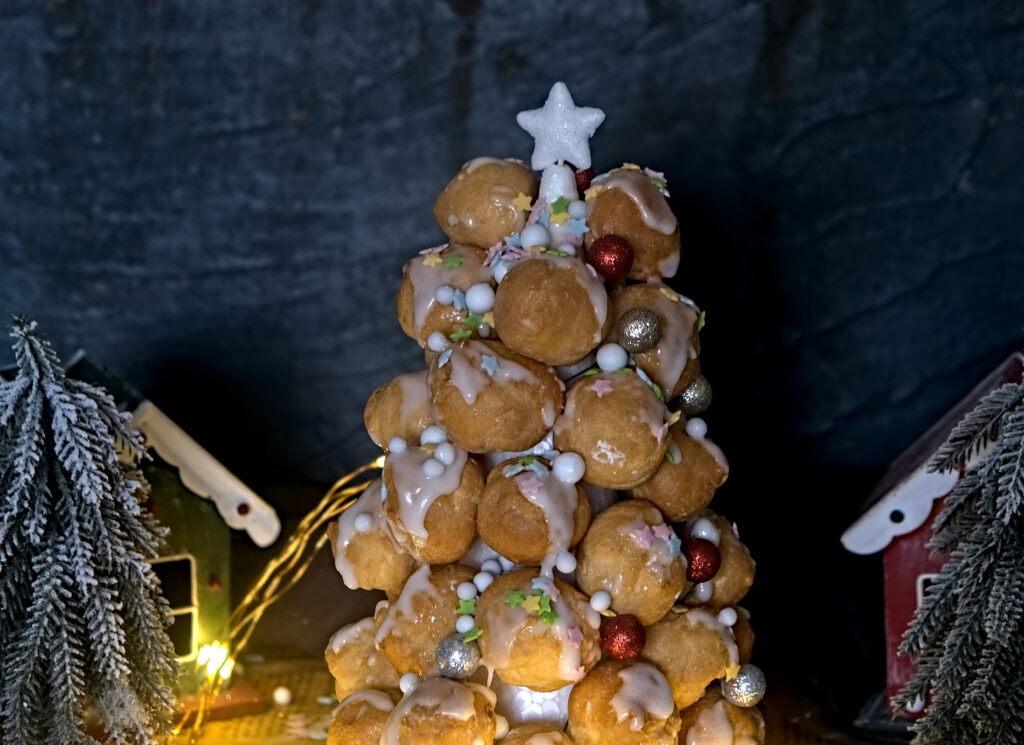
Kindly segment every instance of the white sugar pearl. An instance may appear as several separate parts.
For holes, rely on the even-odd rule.
[[[478,335],[483,338],[488,338],[491,333],[491,327],[487,324],[481,324],[477,330]]]
[[[417,687],[420,681],[419,676],[414,673],[407,673],[402,675],[399,681],[399,688],[403,694],[408,694]]]
[[[581,200],[573,200],[568,207],[568,212],[571,218],[582,219],[586,217],[587,209],[586,202]]]
[[[706,603],[710,601],[713,595],[713,583],[709,581],[697,584],[695,589],[694,596],[699,603]]]
[[[718,546],[720,539],[720,531],[711,520],[704,518],[699,518],[693,522],[689,534],[691,538],[698,538],[706,540]]]
[[[289,688],[282,686],[277,686],[272,693],[272,698],[275,704],[282,706],[290,704],[293,698],[292,693]]]
[[[604,345],[598,349],[596,359],[598,367],[603,371],[609,372],[621,369],[627,365],[628,359],[628,355],[625,349],[620,345],[613,343],[609,343]]]
[[[481,571],[474,576],[473,582],[477,590],[482,593],[485,590],[494,582],[494,576],[490,573],[485,571]]]
[[[493,275],[496,283],[500,284],[510,268],[508,263],[502,261],[492,263]]]
[[[700,418],[692,418],[687,421],[685,428],[687,434],[692,438],[698,440],[702,440],[706,436],[707,430],[706,422]]]
[[[582,457],[576,453],[571,452],[567,452],[559,455],[554,458],[551,463],[552,470],[556,479],[564,483],[574,484],[580,481],[584,475],[585,467],[585,463]]]
[[[456,451],[454,446],[448,442],[443,442],[436,447],[434,454],[434,458],[441,462],[446,466],[452,465],[455,461],[456,457]]]
[[[436,331],[428,335],[427,346],[431,351],[437,352],[441,352],[449,345],[449,341],[443,333]]]
[[[576,558],[570,553],[566,551],[558,553],[555,563],[556,569],[560,572],[567,574],[575,571],[577,564]]]
[[[451,305],[454,301],[454,289],[447,285],[442,285],[435,293],[435,298],[437,302],[443,305]]]
[[[550,240],[550,234],[547,228],[539,223],[533,223],[526,226],[521,232],[521,238],[522,246],[527,249],[536,246],[548,247]]]
[[[456,622],[456,631],[465,634],[474,628],[475,624],[475,618],[470,615],[462,615],[464,616],[459,616]]]
[[[388,443],[388,450],[392,453],[400,454],[407,449],[407,443],[403,438],[397,437],[392,437]]]
[[[503,571],[500,562],[495,559],[487,559],[481,563],[481,570],[488,572],[495,576],[501,575]]]
[[[596,611],[601,612],[606,610],[610,607],[611,599],[609,593],[603,590],[600,590],[593,594],[590,599],[590,606]]]
[[[466,293],[466,304],[468,309],[473,313],[483,314],[493,309],[494,302],[494,292],[488,283],[479,283],[470,287]]]
[[[558,250],[570,256],[576,256],[576,249],[572,244],[564,243],[558,246]]]
[[[496,715],[495,735],[495,739],[499,740],[505,737],[509,731],[509,724],[506,718],[500,715]],[[530,740],[535,739],[531,737]],[[546,740],[548,738],[542,738]]]
[[[477,596],[477,588],[473,582],[461,582],[456,589],[457,597],[461,600],[471,600]]]
[[[724,626],[731,627],[737,622],[738,618],[736,611],[732,608],[727,607],[721,610],[718,615],[718,619]]]
[[[432,425],[425,428],[420,437],[420,441],[422,445],[434,444],[438,444],[448,441],[447,435],[441,427],[436,425]]]
[[[445,465],[440,461],[434,458],[429,458],[423,463],[422,468],[424,474],[429,478],[435,478],[439,477],[444,473]]]
[[[367,513],[361,513],[354,519],[353,526],[357,532],[368,532],[373,526],[373,519],[371,515]]]

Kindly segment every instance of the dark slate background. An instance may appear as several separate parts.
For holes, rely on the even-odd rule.
[[[333,479],[376,455],[362,428],[361,406],[372,389],[421,360],[417,347],[401,334],[391,308],[402,264],[413,252],[443,238],[431,215],[432,200],[463,161],[477,155],[529,157],[532,143],[513,121],[517,110],[540,106],[553,80],[565,79],[577,101],[608,112],[592,146],[598,168],[635,160],[668,172],[686,256],[675,285],[708,309],[703,362],[717,394],[707,420],[735,467],[717,507],[738,520],[759,561],[760,580],[751,596],[764,664],[801,671],[796,684],[815,688],[842,721],[880,681],[880,577],[876,560],[845,557],[837,540],[888,461],[1021,342],[1024,313],[1024,6],[1021,2],[645,0],[601,4],[467,0],[357,3],[153,0],[118,3],[6,0],[0,10],[0,311],[34,314],[65,356],[81,346],[142,390],[294,523]],[[372,602],[347,595],[325,559],[292,597],[269,615],[260,640],[316,654],[334,626]],[[266,557],[239,542],[238,590]]]

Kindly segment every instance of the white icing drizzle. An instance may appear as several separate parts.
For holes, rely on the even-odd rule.
[[[609,302],[608,293],[603,280],[589,269],[587,264],[578,258],[551,256],[542,253],[539,258],[552,262],[560,269],[571,269],[574,273],[574,281],[586,291],[596,320],[596,329],[591,341],[591,346],[597,346],[603,339],[604,325],[607,319]]]
[[[466,722],[476,715],[475,694],[482,694],[493,706],[496,700],[493,691],[479,684],[458,682],[441,677],[427,678],[402,699],[394,708],[386,723],[380,740],[381,745],[403,745],[399,739],[401,721],[415,709],[426,709],[433,715],[453,719],[459,722]]]
[[[334,653],[338,653],[345,645],[353,641],[361,634],[373,635],[375,631],[374,619],[371,617],[367,617],[343,627],[333,634],[329,642],[329,646]]]
[[[702,608],[691,608],[685,612],[690,625],[700,624],[719,633],[728,652],[730,665],[739,665],[739,651],[732,630],[722,624],[714,614]]]
[[[578,493],[575,485],[564,483],[555,478],[551,470],[542,476],[528,469],[513,477],[521,495],[543,513],[548,535],[548,549],[541,563],[541,575],[550,578],[558,554],[569,549],[574,531],[574,515],[578,505]]]
[[[734,745],[734,730],[726,712],[723,702],[719,700],[714,706],[705,708],[700,712],[693,726],[687,731],[685,741],[686,745]]]
[[[727,480],[729,471],[729,464],[722,450],[712,441],[709,438],[705,437],[698,440],[701,444],[716,461],[725,472],[722,480],[722,484]]]
[[[498,355],[488,347],[480,342],[471,341],[454,349],[450,359],[451,368],[449,383],[459,390],[466,404],[473,405],[481,391],[490,384],[504,385],[511,381],[525,382],[534,385],[540,385],[540,381],[534,373],[523,365]],[[498,363],[496,372],[491,376],[480,366],[484,355],[495,357]]]
[[[679,266],[680,260],[680,251],[676,250],[671,253],[660,260],[656,265],[658,272],[661,276],[666,278],[675,276]]]
[[[641,731],[649,715],[656,720],[665,720],[673,714],[674,702],[672,690],[665,676],[655,667],[646,663],[636,663],[619,671],[618,676],[622,683],[610,702],[619,724],[629,722],[629,726],[632,731]]]
[[[382,691],[371,689],[362,689],[354,692],[344,699],[339,704],[338,709],[357,703],[362,703],[379,710],[387,712],[393,711],[394,703],[390,697]]]
[[[693,341],[693,331],[699,312],[695,307],[681,301],[674,301],[659,291],[654,298],[654,303],[647,306],[658,315],[662,325],[662,332],[659,342],[653,349],[638,355],[638,362],[662,388],[667,399],[671,396],[689,360],[698,356]],[[657,365],[644,365],[643,361],[652,354],[657,360]],[[659,289],[666,287],[660,281],[652,280],[649,284]]]
[[[413,598],[421,594],[439,595],[438,589],[431,581],[431,566],[423,565],[415,572],[408,579],[397,601],[389,607],[387,612],[376,633],[375,642],[378,647],[395,629],[396,624],[399,617],[411,619],[416,615],[413,605]]]
[[[435,501],[443,495],[452,493],[458,488],[468,456],[467,452],[455,447],[455,459],[451,466],[445,466],[438,476],[431,477],[424,472],[423,464],[433,457],[428,450],[418,447],[408,447],[404,452],[391,452],[386,459],[386,466],[390,471],[396,493],[387,497],[398,500],[398,512],[402,529],[416,540],[425,541],[428,537],[424,524],[425,516]],[[398,530],[395,537],[401,540],[403,535]]]
[[[634,202],[640,213],[642,220],[649,228],[669,236],[676,230],[677,221],[666,200],[650,182],[649,177],[640,171],[620,169],[599,176],[592,181],[601,185],[606,189],[618,189],[623,192]]]
[[[482,282],[489,282],[493,276],[491,269],[483,266],[479,254],[472,248],[460,245],[454,245],[441,254],[442,258],[457,255],[464,258],[459,267],[447,268],[442,264],[431,267],[424,263],[425,256],[417,256],[406,264],[406,271],[413,288],[413,326],[418,335],[421,331],[431,308],[437,303],[436,294],[439,288],[446,285],[464,291],[473,285]]]
[[[379,479],[372,482],[354,503],[342,513],[338,520],[338,532],[335,550],[335,566],[347,588],[355,590],[360,588],[354,566],[347,556],[347,550],[355,536],[360,533],[378,532],[386,536],[398,549],[388,524],[384,517],[383,504],[380,499],[381,482]],[[365,518],[369,518],[369,526],[364,530],[359,529],[364,526]]]
[[[430,394],[427,382],[427,373],[425,369],[421,371],[402,374],[396,377],[395,381],[401,390],[400,419],[408,417],[419,411],[429,411],[430,401]]]

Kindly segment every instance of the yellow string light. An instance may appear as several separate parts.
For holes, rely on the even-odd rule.
[[[231,615],[222,640],[202,648],[196,662],[197,669],[205,673],[198,695],[198,706],[184,713],[171,731],[174,738],[186,733],[188,745],[194,745],[199,739],[209,711],[210,704],[230,677],[235,662],[247,644],[265,611],[299,582],[329,539],[326,531],[318,532],[348,508],[369,485],[370,481],[352,484],[362,474],[383,468],[384,455],[341,478],[334,484],[313,510],[304,517],[279,553],[269,561],[263,572]]]

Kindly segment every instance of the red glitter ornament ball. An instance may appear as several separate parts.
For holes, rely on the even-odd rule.
[[[589,188],[594,177],[595,173],[593,167],[581,170],[576,170],[575,175],[576,185],[580,192],[584,192]]]
[[[706,582],[712,579],[718,571],[721,565],[721,554],[718,547],[713,543],[704,539],[696,538],[690,538],[684,546],[684,554],[688,563],[686,573],[687,580],[696,583]]]
[[[602,236],[593,241],[587,250],[587,259],[601,277],[609,282],[617,282],[626,278],[633,262],[634,255],[632,247],[626,239],[619,236],[610,234]]]
[[[611,657],[618,660],[626,660],[638,657],[642,652],[646,643],[646,633],[644,627],[635,615],[625,614],[604,619],[600,633],[600,645],[602,650]]]

